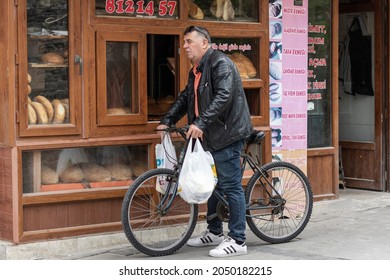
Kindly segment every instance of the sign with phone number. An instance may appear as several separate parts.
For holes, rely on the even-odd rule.
[[[153,16],[157,11],[155,11],[155,7],[154,2],[156,1],[149,1],[145,6],[145,1],[120,0],[106,0],[105,8],[106,12],[110,14],[114,13],[121,14],[132,14]],[[158,15],[162,17],[168,15],[173,16],[177,5],[177,1],[163,1],[165,0],[159,2],[158,7]]]

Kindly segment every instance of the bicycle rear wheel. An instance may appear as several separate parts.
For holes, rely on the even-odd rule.
[[[182,247],[190,237],[196,225],[198,213],[198,206],[193,204],[189,204],[183,200],[179,195],[167,193],[163,194],[156,191],[156,180],[163,180],[169,181],[176,185],[178,180],[173,170],[162,168],[158,168],[146,172],[135,180],[128,190],[124,198],[122,206],[122,222],[125,234],[131,244],[141,252],[151,256],[162,256],[172,254]],[[164,207],[172,197],[172,203],[166,210]]]
[[[263,165],[261,169],[265,177],[258,171],[252,176],[247,185],[245,192],[245,196],[247,204],[247,221],[248,225],[254,234],[263,240],[270,243],[282,243],[287,242],[298,236],[306,226],[311,216],[313,204],[313,199],[312,190],[309,181],[303,172],[296,166],[287,162],[277,161]],[[277,194],[276,190],[280,194],[280,198]]]

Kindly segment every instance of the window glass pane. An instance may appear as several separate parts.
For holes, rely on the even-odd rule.
[[[225,21],[232,22],[230,21],[239,22],[259,22],[259,1],[255,0],[217,0],[213,1],[205,0],[195,0],[193,1],[189,1],[189,8],[188,15],[190,19],[201,20]]]
[[[309,1],[308,56],[308,144],[308,148],[332,146],[332,136],[331,111],[332,107],[331,98],[331,39],[332,29],[330,16],[331,6],[331,0],[325,0],[323,1]]]
[[[23,193],[70,190],[85,189],[84,190],[107,187],[128,187],[131,180],[139,176],[148,169],[149,165],[148,145],[134,145],[130,146],[107,146],[87,148],[75,148],[29,151],[25,151],[22,156],[23,178]]]
[[[141,1],[111,0],[95,0],[95,15],[114,16],[128,17],[139,18],[149,18],[153,19],[157,18],[172,19],[178,19],[179,7],[180,1],[165,1],[149,0]]]
[[[108,114],[135,114],[139,113],[138,90],[137,50],[138,51],[137,43],[121,42],[106,42],[106,55],[107,63],[106,67],[107,93],[107,108]]]
[[[258,56],[260,52],[259,47],[259,38],[237,38],[233,39],[229,38],[212,38],[212,48],[216,50],[220,50],[229,56],[236,65],[240,73],[241,79],[255,79],[259,78],[258,73],[259,65],[259,56]]]
[[[28,103],[29,125],[52,124],[60,124],[69,122],[69,85],[68,62],[68,11],[67,0],[43,0],[41,1],[27,1],[27,25],[28,35],[27,39],[28,65]]]
[[[174,101],[178,93],[179,71],[176,71],[179,61],[177,53],[179,37],[174,35],[164,35],[148,34],[147,39],[147,61],[148,105],[148,121],[158,121],[167,113]]]

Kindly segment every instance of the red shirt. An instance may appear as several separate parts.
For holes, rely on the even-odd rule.
[[[199,116],[198,101],[198,95],[197,91],[198,89],[199,83],[201,76],[201,72],[197,71],[197,66],[199,65],[195,64],[193,68],[193,72],[195,76],[194,84],[194,88],[195,108],[195,116],[197,117]]]

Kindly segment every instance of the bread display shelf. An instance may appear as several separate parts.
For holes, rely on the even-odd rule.
[[[66,64],[61,64],[45,63],[29,63],[29,66],[33,68],[64,68],[69,66]]]
[[[263,80],[259,79],[243,79],[242,81],[243,87],[247,89],[252,89],[261,88],[265,85],[264,84]]]
[[[125,180],[123,181],[118,181],[100,182],[78,183],[63,183],[59,184],[43,185],[40,186],[40,191],[43,192],[54,191],[75,190],[87,189],[98,188],[121,187],[129,187],[133,180]]]
[[[68,36],[66,35],[28,35],[29,40],[30,39],[45,40],[61,39],[59,40],[68,39]]]

